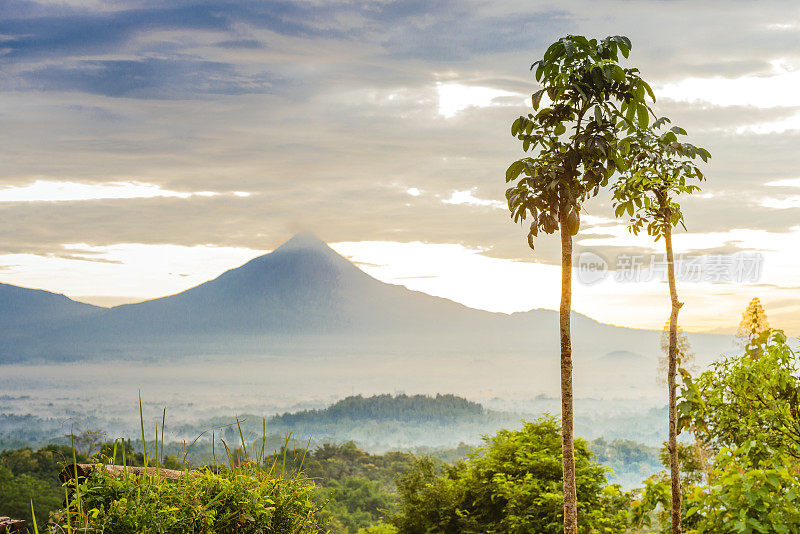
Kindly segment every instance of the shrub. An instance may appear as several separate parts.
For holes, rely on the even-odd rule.
[[[466,534],[535,532],[542,534],[563,532],[562,466],[560,425],[552,417],[544,417],[534,422],[528,423],[519,431],[501,430],[495,436],[485,439],[485,445],[471,454],[469,460],[441,468],[429,459],[424,459],[400,477],[398,484],[400,499],[399,512],[389,519],[401,534]],[[628,498],[617,487],[607,485],[606,468],[595,462],[585,440],[575,439],[575,454],[579,520],[590,532],[621,533],[626,529]]]
[[[49,527],[51,532],[63,532],[70,529],[77,533],[110,532],[115,534],[160,533],[246,533],[293,534],[316,533],[318,529],[317,508],[311,497],[312,485],[300,478],[276,476],[270,472],[250,464],[229,469],[221,468],[214,470],[207,468],[189,472],[174,480],[147,475],[112,475],[103,470],[95,470],[78,484],[72,484],[73,496],[66,508],[55,514],[54,521]]]

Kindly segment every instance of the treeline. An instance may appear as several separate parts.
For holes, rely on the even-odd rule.
[[[374,452],[384,452],[397,449],[413,449],[418,447],[453,448],[461,442],[477,444],[481,435],[494,432],[501,428],[518,428],[524,416],[520,414],[487,410],[480,404],[452,394],[423,395],[385,394],[366,397],[360,395],[347,397],[323,409],[316,409],[278,415],[267,419],[252,414],[242,415],[240,419],[245,434],[261,436],[264,424],[268,433],[274,435],[286,435],[290,433],[301,442],[312,438],[315,444],[352,441]],[[206,429],[230,425],[230,419],[216,417],[197,423],[189,429],[185,424],[181,430],[186,436],[198,434]],[[238,435],[237,427],[228,426],[218,431],[233,439]]]
[[[394,395],[384,394],[368,397],[364,397],[360,395],[347,397],[324,409],[318,410],[307,410],[279,415],[269,421],[274,424],[294,425],[299,424],[322,424],[347,420],[359,420],[368,419],[378,421],[397,421],[418,423],[425,422],[436,422],[482,416],[485,412],[483,405],[452,394],[438,394],[434,397],[426,395]]]

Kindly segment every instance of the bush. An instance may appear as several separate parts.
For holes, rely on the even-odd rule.
[[[400,508],[390,521],[403,534],[422,534],[445,533],[459,534],[535,532],[539,534],[563,532],[561,440],[560,426],[553,418],[545,417],[524,426],[520,431],[502,430],[490,438],[465,461],[441,468],[429,459],[422,459],[399,479]],[[618,486],[608,486],[606,482],[606,468],[595,462],[583,439],[575,439],[579,523],[589,532],[624,533],[627,523],[627,497],[621,493]]]
[[[145,475],[114,476],[103,470],[95,470],[77,486],[73,485],[73,498],[66,508],[55,514],[55,521],[50,526],[50,532],[62,532],[70,525],[77,533],[108,532],[116,534],[201,532],[206,533],[238,533],[301,534],[318,532],[317,507],[311,497],[312,485],[296,477],[279,477],[250,464],[229,469],[218,468],[216,473],[208,468],[188,472],[176,480]]]
[[[749,533],[753,532],[786,534],[800,532],[800,509],[796,506],[800,496],[800,479],[794,470],[794,462],[777,451],[766,451],[772,453],[767,459],[756,462],[750,456],[751,451],[758,446],[764,452],[763,446],[752,441],[734,450],[724,448],[716,457],[710,475],[710,485],[694,487],[687,500],[687,518],[693,523],[694,529],[689,533]]]

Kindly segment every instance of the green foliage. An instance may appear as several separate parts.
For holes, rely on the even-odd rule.
[[[798,398],[800,393],[796,356],[788,345],[786,337],[780,330],[769,330],[756,355],[748,350],[741,357],[722,357],[696,379],[685,373],[679,406],[681,427],[694,431],[697,440],[694,447],[684,446],[679,450],[683,483],[683,523],[688,533],[787,533],[800,531],[798,460],[800,453]],[[665,473],[650,478],[632,505],[633,524],[651,524],[651,519],[665,519],[661,511],[669,508],[669,480]],[[705,461],[704,447],[717,452],[709,461]]]
[[[397,451],[385,453],[381,455],[368,453],[360,449],[351,441],[340,445],[327,443],[308,454],[303,463],[303,472],[307,477],[324,482],[332,480],[341,480],[351,477],[364,478],[381,483],[384,488],[393,488],[395,478],[409,467],[414,462],[414,455],[410,453]],[[288,454],[296,459],[292,459],[291,465],[297,465],[297,456],[302,451],[294,450]],[[273,461],[268,457],[267,462]]]
[[[773,451],[800,459],[800,382],[797,357],[788,344],[785,334],[779,330],[771,330],[766,338],[759,357],[724,357],[712,364],[709,369],[696,378],[685,375],[679,406],[679,423],[683,429],[693,429],[698,437],[715,450],[724,447],[735,449],[755,441],[748,453],[756,462],[770,457]]]
[[[689,533],[724,533],[749,534],[754,532],[788,534],[800,531],[800,480],[795,470],[789,467],[797,465],[778,451],[766,451],[769,455],[755,462],[751,450],[757,447],[764,453],[764,447],[753,440],[735,449],[723,448],[717,456],[711,474],[711,483],[706,487],[696,487],[688,496],[686,517],[694,524]]]
[[[644,480],[644,487],[636,489],[632,493],[633,498],[630,509],[631,522],[634,527],[642,526],[653,527],[659,532],[666,534],[670,532],[671,522],[670,514],[671,506],[671,480],[668,471],[659,471]],[[687,500],[688,494],[703,480],[704,470],[700,449],[694,444],[679,443],[677,445],[679,468],[682,484],[682,525],[688,528],[695,523],[696,518],[685,518],[690,506]],[[670,458],[667,443],[663,444],[659,455],[662,465],[669,471],[670,465]]]
[[[677,453],[679,468],[679,472],[683,483],[694,484],[702,482],[704,468],[703,461],[703,452],[698,442],[691,444],[677,442]],[[665,442],[662,447],[659,454],[660,459],[663,466],[668,469],[670,466],[670,456],[667,442]]]
[[[394,507],[397,494],[386,490],[380,482],[358,477],[350,477],[340,481],[332,480],[323,488],[319,488],[321,492],[320,499],[325,507],[322,518],[330,518],[327,525],[334,532],[345,532],[352,533],[376,523],[383,518],[385,511]]]
[[[392,525],[383,523],[379,523],[379,524],[360,529],[356,534],[398,534],[397,528]]]
[[[431,533],[475,533],[562,532],[563,500],[561,481],[561,446],[560,425],[552,418],[546,417],[527,424],[519,431],[502,430],[489,439],[466,460],[451,466],[440,466],[430,459],[420,458],[414,467],[401,476],[398,482],[400,501],[399,511],[389,519],[402,534]],[[624,532],[627,522],[627,499],[617,486],[606,486],[606,468],[594,461],[585,441],[577,438],[575,446],[579,522],[585,532]]]
[[[116,442],[110,440],[100,444],[97,448],[97,452],[90,457],[94,460],[101,461],[118,465],[123,465],[123,456],[126,465],[134,467],[145,466],[145,458],[143,452],[136,452],[133,443],[129,440],[119,440]],[[183,466],[177,457],[165,455],[163,449],[159,457],[160,463],[160,467],[168,469],[181,469]],[[138,440],[137,445],[141,446]],[[153,465],[152,460],[149,464]]]
[[[63,499],[63,491],[58,487],[54,488],[52,483],[28,474],[14,475],[10,469],[0,465],[0,515],[20,519],[28,519],[31,515],[31,501],[34,501],[34,511],[38,522],[43,523],[47,522],[50,511],[56,509],[61,503]]]
[[[630,521],[635,528],[644,526],[657,529],[654,531],[665,534],[670,533],[671,483],[669,473],[662,471],[647,478],[644,482],[644,487],[632,491],[632,501],[630,507]],[[681,501],[685,504],[686,498]]]
[[[64,491],[57,477],[67,460],[72,458],[72,452],[68,447],[61,445],[49,445],[35,451],[29,448],[3,451],[0,455],[0,515],[23,519],[30,517],[31,499],[33,503],[38,524],[46,524],[50,513],[62,504],[64,497]],[[79,462],[86,459],[82,456],[78,456]]]
[[[354,533],[360,529],[379,522],[384,516],[386,510],[391,510],[396,504],[395,478],[404,472],[414,463],[415,455],[405,452],[391,452],[381,455],[368,453],[359,449],[353,442],[340,444],[325,444],[308,454],[303,448],[283,451],[264,460],[265,465],[285,464],[288,473],[300,473],[318,484],[314,491],[314,499],[324,508],[320,513],[320,517],[334,533]]]
[[[657,240],[665,235],[670,226],[684,225],[683,213],[675,197],[696,192],[700,187],[687,182],[696,179],[701,182],[705,177],[693,160],[698,157],[705,162],[712,157],[707,150],[678,140],[678,135],[687,135],[684,129],[675,126],[661,133],[660,128],[670,122],[668,118],[660,118],[648,129],[636,128],[632,134],[620,141],[619,148],[629,164],[622,179],[614,185],[614,196],[615,216],[620,217],[626,214],[630,217],[629,228],[636,235],[643,229]]]
[[[95,471],[75,488],[81,497],[59,513],[49,530],[60,533],[70,521],[76,532],[112,532],[121,534],[149,532],[170,533],[201,532],[280,533],[312,533],[317,531],[317,506],[311,498],[311,486],[301,479],[277,477],[267,471],[249,466],[231,469],[199,470],[173,480],[148,476],[113,476],[102,470]]]
[[[531,248],[537,232],[554,233],[563,222],[571,234],[577,233],[580,225],[579,211],[584,200],[597,194],[615,172],[627,166],[617,147],[619,128],[627,130],[648,125],[650,114],[645,95],[655,100],[649,85],[639,77],[637,69],[620,67],[619,53],[627,57],[631,47],[630,39],[618,36],[609,37],[600,41],[579,36],[568,35],[549,47],[541,60],[534,63],[536,79],[543,87],[532,96],[533,113],[517,118],[512,125],[510,133],[521,141],[525,152],[532,151],[534,155],[511,163],[506,173],[506,182],[517,182],[505,192],[512,219],[517,222],[530,216],[532,221],[528,237]],[[549,102],[543,105],[545,94]]]

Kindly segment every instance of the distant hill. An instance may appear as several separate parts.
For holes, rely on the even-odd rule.
[[[8,351],[14,340],[23,340],[23,343],[48,336],[52,332],[67,325],[73,324],[80,319],[95,316],[102,312],[104,308],[74,301],[63,295],[41,290],[26,288],[0,283],[0,363],[4,356],[9,357]]]
[[[394,396],[386,394],[366,398],[360,395],[347,397],[324,409],[318,410],[308,410],[280,415],[271,419],[270,423],[287,425],[325,423],[332,421],[355,420],[363,420],[411,422],[454,420],[484,415],[484,410],[481,404],[450,394],[438,394],[434,397],[422,395],[409,396],[404,394]]]
[[[0,333],[0,362],[92,358],[154,358],[160,360],[174,356],[225,355],[342,355],[363,354],[495,356],[505,354],[523,354],[536,358],[558,353],[557,312],[550,310],[536,310],[508,315],[472,309],[452,301],[380,282],[366,274],[311,234],[299,234],[273,251],[200,285],[172,296],[106,309],[77,303],[59,295],[3,285],[0,302],[5,327]],[[597,357],[613,351],[641,351],[643,347],[657,347],[660,333],[604,325],[578,313],[572,314],[576,358]],[[715,354],[730,337],[695,335],[691,340],[698,357],[709,348]]]
[[[412,448],[424,445],[431,447],[453,447],[462,442],[474,444],[479,442],[481,435],[493,432],[501,428],[518,427],[522,416],[518,414],[488,410],[480,404],[452,394],[421,395],[383,394],[366,397],[360,395],[346,397],[323,409],[307,410],[279,415],[266,419],[266,429],[269,434],[292,435],[300,444],[311,438],[314,443],[353,441],[372,450],[386,451],[395,448]],[[253,414],[239,416],[244,433],[258,437],[262,432],[262,418]],[[218,417],[195,423],[193,428],[184,429],[189,435],[201,429],[218,428],[231,423],[229,418]],[[236,438],[238,428],[227,426],[229,436]]]

